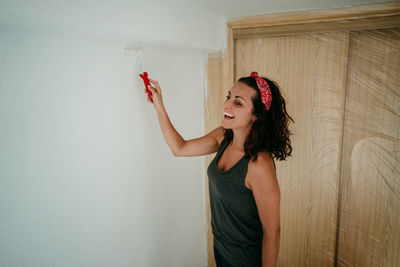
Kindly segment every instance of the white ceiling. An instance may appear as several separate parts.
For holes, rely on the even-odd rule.
[[[50,30],[58,32],[69,31],[94,34],[126,40],[133,47],[140,47],[139,41],[145,44],[167,43],[171,45],[182,45],[197,49],[209,51],[223,51],[226,46],[226,21],[235,18],[254,15],[282,12],[340,7],[392,1],[378,0],[112,0],[0,0],[0,30],[8,25],[19,26],[43,30]]]

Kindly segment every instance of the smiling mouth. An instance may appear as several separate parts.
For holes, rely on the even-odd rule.
[[[234,116],[228,113],[224,112],[224,118],[231,119],[235,118],[234,117]]]

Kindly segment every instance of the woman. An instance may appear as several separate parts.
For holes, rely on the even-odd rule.
[[[148,86],[153,95],[153,105],[157,112],[160,125],[164,138],[175,156],[199,156],[218,152],[208,168],[212,232],[214,237],[214,255],[217,266],[255,266],[270,267],[277,265],[280,239],[280,191],[275,169],[274,155],[277,159],[283,160],[292,153],[290,142],[289,119],[294,122],[292,118],[287,114],[285,101],[281,95],[277,84],[269,79],[260,77],[254,72],[248,77],[240,78],[228,92],[223,108],[225,114],[221,126],[202,137],[190,140],[184,140],[171,123],[163,104],[161,89],[157,81],[149,79],[156,87]]]

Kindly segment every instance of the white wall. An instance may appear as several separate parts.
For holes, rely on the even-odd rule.
[[[206,229],[204,209],[203,157],[181,158],[173,156],[163,139],[153,107],[145,99],[144,88],[138,74],[140,70],[139,58],[125,55],[126,41],[67,32],[56,33],[52,31],[0,24],[0,247],[0,266],[206,266]],[[166,108],[176,129],[186,138],[199,137],[203,132],[204,51],[152,45],[142,45],[145,70],[162,85]]]

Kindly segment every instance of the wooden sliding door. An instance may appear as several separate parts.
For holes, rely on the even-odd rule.
[[[295,121],[291,129],[294,134],[292,138],[293,154],[285,161],[276,161],[277,174],[281,190],[281,240],[278,266],[292,267],[337,266],[400,266],[400,9],[400,3],[389,5],[370,6],[311,13],[291,13],[286,16],[272,15],[266,18],[253,18],[230,22],[228,26],[228,48],[227,53],[210,58],[208,66],[208,93],[206,101],[206,131],[213,129],[220,122],[208,118],[221,115],[222,97],[236,80],[254,71],[277,82],[285,99],[288,112]],[[209,235],[209,266],[214,266],[212,250],[211,229]],[[230,70],[232,75],[222,75]],[[342,15],[347,21],[339,20]],[[207,158],[209,163],[213,155]]]
[[[338,231],[338,266],[400,266],[400,90],[400,27],[390,29],[363,31],[351,33],[348,64],[345,118],[342,165],[342,193],[339,200],[341,202],[340,209]]]
[[[292,138],[293,156],[282,162],[277,161],[277,174],[281,190],[281,229],[280,266],[333,266],[335,253],[336,228],[343,126],[344,100],[346,80],[349,33],[324,33],[322,34],[305,34],[289,36],[239,39],[235,41],[235,79],[249,75],[251,71],[257,71],[264,76],[276,81],[280,85],[283,96],[287,102],[287,110],[295,122],[292,129],[295,134]]]

